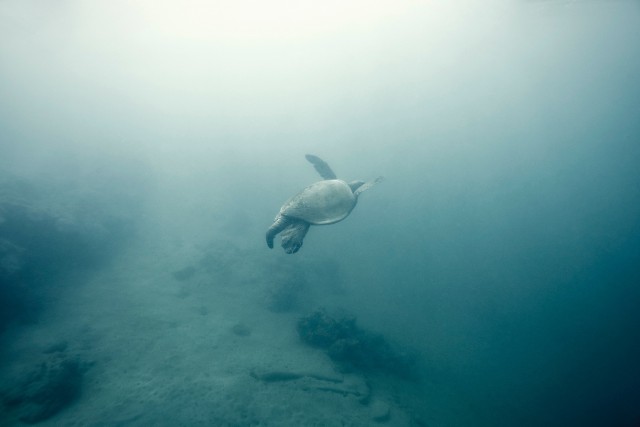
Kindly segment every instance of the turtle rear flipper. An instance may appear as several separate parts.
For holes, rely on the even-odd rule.
[[[336,174],[332,170],[327,163],[315,155],[308,154],[304,157],[311,163],[312,163],[317,172],[326,180],[335,179],[337,178]]]
[[[297,252],[302,246],[304,237],[305,237],[310,227],[309,223],[302,221],[291,221],[281,233],[282,242],[281,245],[287,254],[292,254]]]
[[[354,192],[354,194],[356,197],[361,193],[365,191],[384,180],[384,177],[380,176],[375,179],[375,180],[367,182],[358,187]]]

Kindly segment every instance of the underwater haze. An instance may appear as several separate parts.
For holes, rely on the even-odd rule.
[[[353,1],[84,1],[0,0],[0,425],[319,426],[640,426],[640,2],[631,0]],[[311,227],[299,252],[286,255],[278,237],[270,250],[264,236],[284,202],[320,177],[304,155],[319,155],[344,181],[386,179],[361,195],[351,215],[336,224]]]

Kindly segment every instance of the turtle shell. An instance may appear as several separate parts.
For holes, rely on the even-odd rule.
[[[312,224],[318,225],[335,223],[347,217],[356,204],[357,199],[348,184],[341,180],[336,179],[334,180],[326,180],[317,182],[307,187],[287,201],[280,210],[280,214],[289,217],[300,219]]]

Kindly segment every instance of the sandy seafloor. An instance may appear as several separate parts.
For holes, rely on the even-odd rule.
[[[348,300],[348,290],[331,283],[323,283],[324,274],[312,274],[318,263],[309,257],[303,261],[270,251],[253,243],[223,241],[203,243],[185,242],[173,237],[157,235],[139,239],[98,272],[90,272],[67,278],[70,282],[41,296],[47,302],[36,323],[9,328],[3,339],[1,378],[4,384],[14,381],[47,358],[46,349],[57,343],[66,342],[64,357],[78,358],[87,365],[80,397],[68,407],[38,425],[44,426],[193,425],[220,426],[363,426],[375,424],[394,426],[431,425],[440,410],[424,401],[425,385],[422,381],[408,381],[382,373],[353,371],[344,373],[322,350],[303,344],[295,330],[296,319],[315,307],[337,307]],[[294,310],[278,311],[269,308],[269,289],[275,282],[285,280],[299,268],[308,268],[305,289]],[[259,380],[263,375],[275,372],[302,374],[300,379],[268,382]],[[18,412],[3,413],[0,422],[2,426],[21,425]],[[193,266],[196,272],[187,279],[177,279],[172,273]]]

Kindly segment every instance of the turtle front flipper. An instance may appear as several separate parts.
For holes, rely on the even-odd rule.
[[[328,180],[337,178],[336,174],[332,170],[327,163],[315,155],[308,154],[304,157],[311,163],[312,163],[317,172],[320,174],[323,179]]]
[[[273,249],[273,241],[276,235],[285,229],[290,223],[289,219],[282,215],[278,215],[275,220],[273,224],[268,228],[266,235],[266,241],[269,248]]]
[[[303,243],[303,240],[309,230],[310,224],[304,221],[290,221],[288,225],[281,231],[282,242],[282,246],[287,254],[294,254],[300,249]]]

